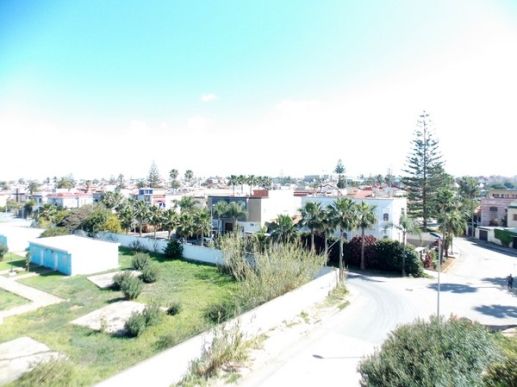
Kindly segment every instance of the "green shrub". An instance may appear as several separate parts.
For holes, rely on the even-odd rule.
[[[0,244],[0,261],[2,261],[5,255],[8,251],[8,249],[6,245],[2,244]]]
[[[150,303],[152,304],[147,305],[143,311],[142,314],[143,315],[145,320],[146,326],[150,326],[155,325],[160,321],[162,314],[162,312],[158,304]]]
[[[39,238],[51,237],[56,236],[66,235],[70,234],[69,230],[67,228],[63,227],[52,227],[47,229],[41,234]]]
[[[210,377],[217,376],[221,369],[230,370],[234,370],[248,358],[250,349],[253,343],[247,340],[238,325],[229,328],[222,326],[216,328],[211,342],[203,345],[201,357],[191,362],[189,368],[187,375],[180,383],[180,385],[204,385],[203,381],[209,379]]]
[[[133,300],[137,298],[140,294],[143,288],[142,283],[139,279],[132,276],[121,283],[120,287],[125,296],[128,300]]]
[[[174,316],[180,313],[182,308],[181,304],[178,302],[172,302],[169,306],[167,310],[167,314],[173,316]]]
[[[499,241],[500,239],[501,244],[506,247],[509,247],[513,241],[513,237],[517,235],[517,234],[514,233],[507,230],[501,229],[495,229],[494,231],[494,235]]]
[[[121,290],[122,288],[122,284],[128,280],[129,279],[134,277],[130,271],[124,271],[124,272],[116,274],[113,278],[113,283],[112,288],[115,290]]]
[[[76,373],[74,366],[70,361],[61,359],[54,359],[46,362],[42,362],[39,364],[29,372],[24,374],[15,382],[16,386],[27,387],[40,386],[44,387],[63,386],[70,386],[75,385],[74,380]]]
[[[205,318],[209,321],[213,323],[220,323],[228,320],[234,317],[238,314],[239,309],[238,305],[234,302],[229,300],[226,300],[220,303],[214,304],[207,307],[204,314]]]
[[[423,264],[413,248],[408,246],[405,247],[397,241],[387,240],[380,240],[376,242],[375,249],[375,256],[371,263],[370,268],[393,272],[401,273],[403,261],[405,264],[405,274],[419,277],[423,275]]]
[[[145,253],[138,253],[133,256],[132,261],[132,266],[135,270],[142,271],[143,271],[144,268],[148,266],[150,262],[150,258],[149,254]]]
[[[149,265],[145,266],[142,271],[142,277],[141,275],[142,280],[146,283],[152,283],[157,281],[159,274],[158,266],[149,264]]]
[[[297,288],[314,278],[326,262],[325,256],[314,253],[303,247],[300,243],[274,244],[261,250],[252,250],[252,260],[246,249],[245,242],[241,237],[230,234],[219,239],[226,269],[240,284],[236,304],[245,309],[252,308]]]
[[[466,319],[457,319],[453,318],[446,320],[434,317],[429,321],[418,320],[411,324],[400,326],[391,333],[380,349],[362,361],[359,366],[359,371],[362,377],[361,386],[482,386],[482,373],[490,363],[497,359],[499,355],[499,351],[493,338],[486,328],[477,323],[472,322]]]
[[[498,344],[501,349],[504,357],[500,360],[491,364],[483,378],[484,385],[487,387],[498,387],[517,386],[517,337],[505,337],[501,335],[496,336]]]
[[[164,251],[165,256],[168,258],[173,259],[181,259],[183,256],[183,247],[181,243],[176,240],[171,239],[168,243],[165,250]]]
[[[344,245],[343,253],[344,261],[347,266],[354,266],[359,267],[361,260],[361,252],[362,236],[357,236],[352,238],[349,242]],[[375,269],[375,265],[376,253],[375,249],[377,241],[376,238],[370,235],[365,235],[364,240],[365,244],[364,249],[365,262],[368,269]]]
[[[143,313],[137,312],[133,312],[125,324],[125,328],[126,332],[129,337],[136,337],[141,335],[145,330],[147,326],[146,322],[146,318]]]

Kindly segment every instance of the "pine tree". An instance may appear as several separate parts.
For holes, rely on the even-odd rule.
[[[437,192],[443,185],[445,176],[438,140],[433,136],[433,132],[430,125],[429,114],[424,111],[419,117],[414,139],[412,141],[412,150],[407,159],[407,168],[403,171],[408,175],[402,179],[408,194],[409,214],[414,218],[422,218],[424,228],[426,228],[428,223],[429,218],[435,215],[435,197]]]
[[[149,170],[148,178],[147,180],[149,187],[154,188],[158,188],[160,185],[160,177],[158,169],[156,163],[153,161]]]

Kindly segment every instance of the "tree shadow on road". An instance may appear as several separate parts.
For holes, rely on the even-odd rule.
[[[498,305],[492,304],[494,305],[484,305],[475,307],[474,310],[475,310],[486,315],[492,316],[498,318],[506,318],[508,317],[517,318],[517,307],[513,306],[503,305]]]
[[[366,275],[355,273],[348,272],[347,277],[350,279],[357,279],[372,282],[384,282],[384,281],[372,278],[372,276],[370,275]]]
[[[475,287],[469,286],[469,285],[450,283],[442,283],[440,286],[440,291],[446,292],[457,293],[473,293],[478,291],[479,290]],[[429,288],[436,290],[438,289],[438,285],[436,283],[428,285],[428,289]]]
[[[495,285],[497,285],[497,287],[502,289],[506,289],[507,285],[507,279],[504,277],[487,277],[482,279],[482,281],[489,282]],[[510,291],[509,289],[509,293],[513,296],[517,296],[516,291],[517,289],[513,289]]]

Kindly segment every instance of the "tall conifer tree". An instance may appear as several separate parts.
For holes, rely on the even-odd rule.
[[[409,214],[414,218],[422,218],[424,228],[426,228],[430,217],[434,216],[435,198],[437,192],[444,182],[445,173],[444,173],[442,157],[439,151],[439,145],[438,141],[434,136],[430,124],[429,114],[423,111],[418,120],[414,138],[411,143],[412,149],[408,157],[405,172],[407,176],[403,178],[403,182],[408,193],[408,205]]]

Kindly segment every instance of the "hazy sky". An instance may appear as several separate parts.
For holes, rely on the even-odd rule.
[[[237,174],[301,175],[330,172],[341,157],[349,174],[397,172],[403,167],[418,115],[425,108],[431,115],[450,174],[516,174],[517,120],[517,0],[352,1],[248,0],[162,1],[97,0],[51,1],[1,0],[0,9],[0,178],[61,176],[70,173],[79,178],[116,175],[145,176],[153,159],[164,176],[170,168],[193,169],[196,175]]]

